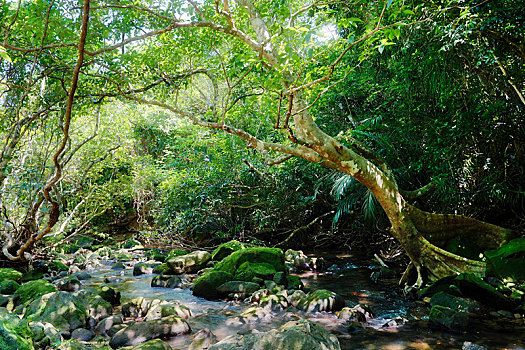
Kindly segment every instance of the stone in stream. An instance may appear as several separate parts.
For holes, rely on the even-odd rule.
[[[229,281],[225,283],[216,288],[219,295],[239,294],[247,296],[253,293],[259,289],[259,285],[255,283],[242,281]]]
[[[204,251],[196,251],[191,253],[173,258],[169,258],[166,262],[171,271],[175,274],[192,273],[196,273],[203,268],[205,268],[207,264],[211,259],[211,253]]]
[[[217,288],[223,284],[234,279],[233,275],[227,272],[221,271],[211,271],[201,276],[200,276],[195,280],[193,288],[193,295],[197,296],[211,299],[219,297],[218,296]]]
[[[431,309],[429,316],[429,321],[432,326],[454,330],[465,330],[469,325],[471,321],[472,314],[468,312],[451,308],[449,307],[438,305],[434,305]]]
[[[18,282],[20,282],[22,278],[22,273],[12,268],[0,268],[0,281],[8,280],[12,280]]]
[[[174,288],[187,288],[191,287],[191,279],[185,274],[180,275],[160,275],[154,276],[151,282],[151,287]]]
[[[132,300],[122,306],[122,312],[125,317],[129,317],[131,316],[136,318],[140,317],[144,318],[153,319],[171,315],[176,315],[183,318],[187,318],[192,315],[190,309],[176,301],[165,301],[157,299],[150,299],[139,297]]]
[[[37,349],[44,349],[50,347],[55,344],[60,344],[63,340],[62,336],[58,330],[51,323],[45,322],[31,322],[30,326],[33,336],[33,341]]]
[[[334,292],[327,290],[315,290],[317,291],[310,292],[305,298],[301,299],[297,305],[297,308],[309,312],[332,311],[339,311],[345,306],[345,302],[343,298],[339,295]]]
[[[199,331],[192,336],[192,341],[187,350],[200,350],[207,349],[216,343],[218,339],[212,331],[208,328],[204,328]]]
[[[281,311],[285,309],[289,306],[288,300],[287,300],[286,296],[277,294],[271,294],[269,295],[264,297],[260,300],[259,305],[264,308],[266,308],[273,311]]]
[[[56,283],[56,287],[61,291],[74,292],[80,290],[82,287],[82,285],[78,278],[74,276],[70,276],[63,278],[55,282]]]
[[[71,332],[77,328],[83,327],[87,324],[88,312],[86,308],[86,303],[81,299],[67,292],[58,291],[43,295],[38,299],[33,301],[27,308],[23,318],[30,318],[35,322],[48,322],[54,325],[60,332],[66,338],[70,336]]]
[[[33,335],[26,320],[20,318],[14,315],[1,313],[0,316],[0,349],[5,350],[34,350],[33,341]]]
[[[255,333],[244,335],[236,335],[228,337],[216,344],[210,347],[209,350],[259,349],[268,349],[291,350],[303,349],[328,350],[340,350],[340,345],[336,336],[331,334],[324,328],[308,320],[301,320],[297,321],[292,321],[287,323],[276,330],[272,330],[268,332]]]
[[[99,321],[95,327],[95,331],[100,334],[104,336],[109,336],[108,332],[113,326],[122,324],[123,323],[123,319],[122,315],[114,315],[103,319]]]
[[[365,322],[369,319],[373,318],[373,315],[368,306],[359,304],[353,307],[344,307],[338,314],[338,319],[351,323],[357,322],[361,323]]]
[[[86,342],[90,341],[95,337],[95,333],[93,331],[83,328],[76,328],[71,334],[71,338],[74,339]]]
[[[177,316],[169,316],[163,318],[135,323],[117,332],[111,339],[109,344],[114,349],[125,346],[138,345],[152,339],[161,338],[165,338],[190,333],[191,329],[188,323],[183,319]]]
[[[145,274],[151,274],[153,269],[149,264],[143,263],[138,263],[134,265],[133,270],[133,276],[137,276]]]
[[[172,347],[166,342],[160,339],[155,339],[146,342],[142,344],[128,348],[127,346],[126,350],[172,350]]]
[[[98,287],[96,291],[98,295],[111,304],[115,306],[120,304],[121,295],[122,294],[111,287],[106,285],[101,285],[103,286]]]
[[[71,294],[82,301],[86,307],[89,317],[89,325],[93,327],[98,321],[111,315],[113,311],[113,306],[109,302],[105,300],[99,295],[90,291],[86,290],[82,290]]]

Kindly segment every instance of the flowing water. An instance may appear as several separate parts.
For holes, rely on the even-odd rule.
[[[187,320],[194,332],[208,327],[220,340],[230,335],[249,332],[250,330],[265,331],[276,328],[291,320],[307,317],[311,320],[320,324],[338,337],[342,349],[383,349],[390,350],[413,349],[502,349],[525,350],[525,323],[523,319],[515,320],[480,320],[467,332],[459,333],[447,332],[430,328],[427,321],[428,308],[421,303],[404,297],[401,290],[393,279],[375,283],[370,278],[373,267],[359,261],[349,255],[329,256],[331,267],[324,274],[308,273],[300,275],[307,289],[328,289],[342,295],[350,306],[360,303],[368,305],[374,313],[374,317],[365,324],[349,329],[332,313],[316,313],[307,315],[292,308],[279,312],[272,312],[270,316],[262,320],[247,323],[239,321],[238,315],[253,305],[247,303],[212,301],[193,296],[190,289],[153,288],[150,286],[152,275],[133,276],[131,268],[121,271],[102,268],[93,273],[87,285],[94,286],[102,284],[107,277],[111,282],[106,284],[121,292],[123,301],[138,297],[154,298],[168,301],[176,300],[187,306],[192,312],[193,316]],[[168,341],[175,348],[185,349],[191,342],[191,336],[179,336]],[[484,345],[477,348],[473,345],[469,348],[469,344]]]

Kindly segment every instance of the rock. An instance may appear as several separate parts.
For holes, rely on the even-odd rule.
[[[36,269],[32,269],[22,275],[22,281],[25,282],[43,279],[44,275],[44,273],[43,269],[39,268],[34,268]]]
[[[143,263],[137,263],[139,264],[135,264],[133,268],[133,276],[136,276],[146,274],[151,274],[153,269],[149,264]]]
[[[470,324],[471,314],[464,311],[460,311],[444,306],[437,305],[432,307],[429,316],[429,321],[431,325],[438,327],[446,328],[450,330],[463,330],[467,328]]]
[[[272,317],[270,310],[259,306],[254,306],[256,307],[251,307],[242,312],[238,318],[240,323],[251,324],[261,321],[270,321]]]
[[[217,338],[213,332],[209,328],[204,328],[199,331],[192,336],[192,341],[187,350],[203,350],[208,349],[217,342]]]
[[[170,302],[164,301],[159,304],[151,306],[148,310],[144,318],[147,321],[161,318],[174,315],[184,318],[188,318],[192,316],[191,310],[184,305],[178,302],[172,301]]]
[[[163,263],[153,268],[152,273],[161,274],[169,274],[170,269],[168,265],[165,263]]]
[[[44,295],[30,304],[25,311],[24,318],[30,317],[32,321],[48,322],[54,325],[60,332],[66,338],[70,336],[70,332],[78,328],[85,326],[88,317],[88,313],[84,301],[67,292],[58,291],[50,293]]]
[[[2,267],[4,268],[0,268],[0,281],[11,280],[11,281],[20,282],[22,279],[22,272],[16,270],[9,267]]]
[[[142,317],[150,319],[155,319],[167,316],[176,315],[180,317],[187,318],[191,316],[191,311],[185,306],[175,301],[170,301],[170,302],[157,299],[148,299],[140,297],[132,300],[122,306],[122,312],[125,317]]]
[[[468,299],[453,296],[444,292],[435,293],[432,297],[430,301],[430,305],[434,306],[438,305],[448,307],[455,310],[461,311],[472,312],[476,312],[480,310],[480,305],[476,301]]]
[[[82,287],[82,285],[78,278],[74,276],[71,276],[64,278],[57,281],[56,284],[58,290],[63,291],[74,292],[80,290]]]
[[[28,325],[27,321],[11,314],[0,313],[0,349],[5,350],[34,350],[33,341],[33,335]]]
[[[77,279],[81,281],[90,279],[91,277],[91,275],[86,271],[78,271],[73,274]]]
[[[488,347],[484,345],[480,345],[474,344],[471,342],[466,341],[463,343],[462,350],[488,350]]]
[[[192,273],[197,273],[200,269],[205,268],[207,263],[211,260],[211,253],[204,251],[196,251],[191,253],[173,258],[169,258],[166,262],[170,269],[175,274]]]
[[[274,266],[269,263],[264,262],[260,263],[253,263],[248,261],[241,264],[237,269],[234,276],[236,280],[247,281],[252,281],[256,277],[260,278],[264,280],[272,280],[277,271]]]
[[[124,265],[123,262],[119,261],[117,261],[112,267],[111,269],[115,270],[119,270],[124,269]]]
[[[155,340],[151,340],[139,345],[131,347],[132,348],[125,348],[128,350],[172,350],[172,347],[166,342],[160,339],[153,339]]]
[[[114,257],[120,262],[128,262],[133,260],[133,256],[130,254],[126,252],[120,252]],[[117,265],[116,263],[115,265]]]
[[[240,242],[235,240],[234,240],[227,242],[220,245],[212,252],[212,260],[215,261],[220,261],[222,260],[236,251],[247,248],[247,246]]]
[[[112,305],[114,306],[119,305],[120,305],[121,293],[117,291],[111,287],[106,285],[104,285],[97,288],[97,294]]]
[[[63,262],[59,260],[53,260],[48,264],[48,268],[50,271],[61,272],[59,271],[67,272],[69,271],[69,267]]]
[[[33,322],[29,325],[33,334],[33,341],[37,349],[44,349],[61,343],[63,340],[62,336],[58,330],[51,324],[47,322]]]
[[[298,276],[290,275],[286,277],[286,282],[285,284],[288,289],[295,289],[295,290],[299,289],[303,289],[304,287],[303,283],[300,277]]]
[[[0,294],[9,295],[14,294],[16,291],[20,286],[16,281],[9,279],[5,279],[7,280],[1,280],[0,283]]]
[[[362,308],[356,307],[344,307],[338,314],[338,319],[340,319],[346,322],[354,323],[356,322],[363,323],[367,321],[367,317],[363,311],[362,313]]]
[[[182,318],[175,316],[170,316],[163,318],[154,320],[135,323],[117,332],[111,339],[109,344],[114,349],[120,347],[132,345],[138,345],[152,339],[164,337],[170,337],[190,333],[191,329],[187,322]]]
[[[487,263],[487,274],[491,274],[505,281],[513,281],[511,282],[525,281],[525,238],[517,238],[504,245],[496,250],[490,250],[485,252]]]
[[[309,270],[310,268],[309,262],[310,262],[308,257],[301,251],[299,250],[297,251],[290,249],[285,252],[284,256],[287,263],[293,267],[293,270],[298,271],[302,271]]]
[[[103,319],[98,322],[95,327],[95,331],[100,334],[104,336],[107,336],[109,331],[113,326],[122,324],[123,323],[123,319],[122,315],[114,315]]]
[[[151,282],[151,287],[174,288],[187,288],[191,286],[191,282],[187,275],[184,274],[180,275],[158,275],[154,277]]]
[[[188,252],[183,250],[177,249],[172,249],[174,250],[170,250],[167,255],[165,261],[169,259],[181,256],[188,254]]]
[[[289,304],[295,307],[297,307],[297,306],[302,299],[306,298],[306,293],[301,290],[296,290],[288,296],[288,298]]]
[[[45,280],[40,279],[38,280],[30,281],[23,284],[18,288],[15,294],[19,299],[17,304],[23,304],[28,303],[48,293],[58,291],[52,284]]]
[[[281,249],[276,248],[255,247],[239,250],[226,257],[222,261],[218,262],[214,268],[215,271],[223,271],[235,275],[240,266],[246,262],[254,263],[258,264],[265,263],[272,265],[276,272],[280,271],[284,271],[284,255]]]
[[[219,295],[227,295],[232,293],[245,294],[251,294],[259,289],[259,285],[255,283],[242,281],[229,281],[225,283],[216,288]]]
[[[219,297],[218,296],[217,288],[226,282],[230,281],[234,279],[233,275],[227,272],[221,271],[211,271],[197,278],[194,283],[193,290],[193,295],[197,296],[211,299]]]
[[[331,311],[338,311],[342,309],[345,305],[344,299],[339,295],[333,292],[326,290],[318,290],[311,292],[304,298],[299,301],[297,308],[308,312]]]
[[[273,280],[276,284],[281,285],[287,285],[287,277],[285,272],[283,271],[279,271],[281,272],[276,272],[273,277]]]
[[[340,346],[336,337],[320,326],[308,320],[290,321],[278,329],[263,333],[255,333],[244,335],[236,335],[228,337],[216,344],[210,347],[209,350],[259,349],[268,349],[291,350],[303,349],[328,350],[340,350]]]
[[[86,342],[90,341],[95,337],[95,333],[93,331],[83,328],[76,328],[71,334],[71,338]]]
[[[273,311],[281,311],[287,308],[289,305],[287,298],[285,296],[276,294],[271,294],[266,296],[261,299],[259,305],[262,307],[269,309]]]
[[[72,243],[67,243],[69,244],[64,244],[59,247],[62,252],[66,254],[72,254],[76,253],[79,249],[81,249],[80,245]]]

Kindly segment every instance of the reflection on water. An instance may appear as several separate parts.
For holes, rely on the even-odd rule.
[[[307,289],[329,289],[342,295],[350,307],[359,303],[369,305],[376,317],[364,325],[349,329],[331,313],[318,313],[307,315],[309,319],[320,324],[339,337],[342,349],[380,349],[384,350],[411,349],[461,349],[468,343],[486,346],[487,349],[502,349],[525,350],[525,325],[523,320],[490,322],[485,320],[476,323],[468,333],[456,333],[434,330],[428,327],[427,320],[428,309],[420,303],[406,299],[394,279],[375,283],[370,280],[372,267],[356,262],[354,258],[346,256],[334,256],[331,262],[336,264],[323,274],[307,273],[300,275]],[[252,305],[245,303],[211,301],[193,296],[189,289],[154,288],[150,286],[152,275],[133,276],[131,268],[122,272],[113,270],[108,267],[93,273],[87,285],[94,286],[101,285],[106,277],[110,280],[109,285],[121,292],[123,301],[138,297],[166,300],[176,300],[184,304],[192,311],[193,317],[187,320],[194,333],[207,327],[220,339],[234,334],[247,332],[253,329],[264,331],[276,328],[290,320],[307,316],[303,313],[293,309],[271,313],[269,320],[250,323],[240,322],[238,316]],[[191,341],[191,336],[179,336],[168,341],[175,348],[187,348]],[[388,322],[397,317],[397,321]]]

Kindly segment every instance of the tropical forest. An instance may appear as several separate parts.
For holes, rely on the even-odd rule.
[[[338,350],[342,349],[385,350],[525,350],[525,0],[0,0],[0,350],[78,350],[82,349],[173,350]]]

